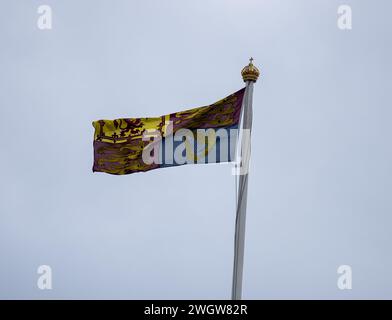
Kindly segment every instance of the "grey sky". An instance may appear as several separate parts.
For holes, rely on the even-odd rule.
[[[391,99],[391,2],[387,0],[370,1],[300,0],[124,1],[31,1],[5,1],[0,4],[0,115],[1,119],[0,242],[0,298],[75,298],[168,299],[229,298],[231,287],[235,201],[234,178],[231,174],[231,165],[192,165],[124,176],[92,173],[92,120],[124,117],[155,116],[211,103],[243,87],[240,71],[252,55],[262,74],[254,89],[254,124],[248,206],[243,297],[251,299],[268,298],[392,298],[391,217],[392,204]],[[350,4],[353,11],[353,29],[345,32],[337,28],[337,7],[342,4]],[[53,290],[43,291],[37,288],[37,267],[43,264],[51,265],[53,272]],[[353,289],[342,291],[337,288],[337,267],[343,264],[351,265],[353,272]],[[43,4],[51,5],[53,12],[53,30],[37,29],[37,7]]]

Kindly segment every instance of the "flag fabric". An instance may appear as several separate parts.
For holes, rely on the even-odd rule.
[[[112,120],[100,120],[92,122],[95,130],[93,143],[94,151],[93,171],[119,175],[148,171],[154,169],[192,163],[215,163],[233,161],[235,157],[235,148],[245,88],[244,88],[211,105],[195,108],[158,117],[142,118],[124,118]]]

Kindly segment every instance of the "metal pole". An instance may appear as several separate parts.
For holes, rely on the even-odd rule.
[[[251,148],[252,110],[253,84],[257,79],[259,75],[258,68],[254,67],[251,59],[249,65],[242,70],[242,74],[243,78],[246,83],[246,88],[243,102],[242,117],[242,128],[241,143],[239,140],[236,146],[240,148],[240,170],[234,173],[239,175],[238,193],[237,203],[235,228],[234,251],[233,279],[232,286],[232,300],[240,300],[242,296],[243,265],[244,257],[245,232],[246,218],[247,197],[248,185],[250,152]]]

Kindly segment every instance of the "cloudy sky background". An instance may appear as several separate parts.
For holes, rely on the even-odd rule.
[[[0,147],[0,298],[65,298],[176,299],[229,298],[231,289],[235,208],[234,178],[231,174],[231,165],[191,165],[126,176],[112,176],[92,172],[92,121],[104,118],[155,116],[211,103],[243,87],[240,71],[252,55],[262,74],[254,89],[254,124],[248,206],[243,295],[246,299],[295,298],[392,298],[391,217],[392,204],[391,93],[391,1],[283,0],[139,1],[7,0],[1,2],[0,19]],[[353,11],[353,29],[345,32],[337,28],[337,7],[342,4],[350,4]],[[337,286],[337,267],[344,264],[351,265],[353,272],[353,290],[340,291]],[[42,291],[37,288],[37,267],[44,264],[50,265],[53,272],[53,290]],[[37,8],[45,3],[53,9],[53,30],[37,29]]]

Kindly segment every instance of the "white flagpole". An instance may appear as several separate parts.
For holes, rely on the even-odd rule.
[[[240,156],[240,168],[235,168],[238,170],[234,173],[240,175],[239,180],[237,197],[234,248],[233,282],[232,285],[232,300],[240,300],[242,296],[243,263],[244,259],[245,230],[246,220],[247,193],[248,189],[248,175],[251,145],[252,113],[253,83],[256,82],[259,75],[259,71],[253,64],[253,58],[251,58],[249,64],[241,71],[244,82],[246,82],[246,87],[243,102],[241,117],[242,121],[241,140],[237,142],[237,148],[240,148],[239,152]]]

